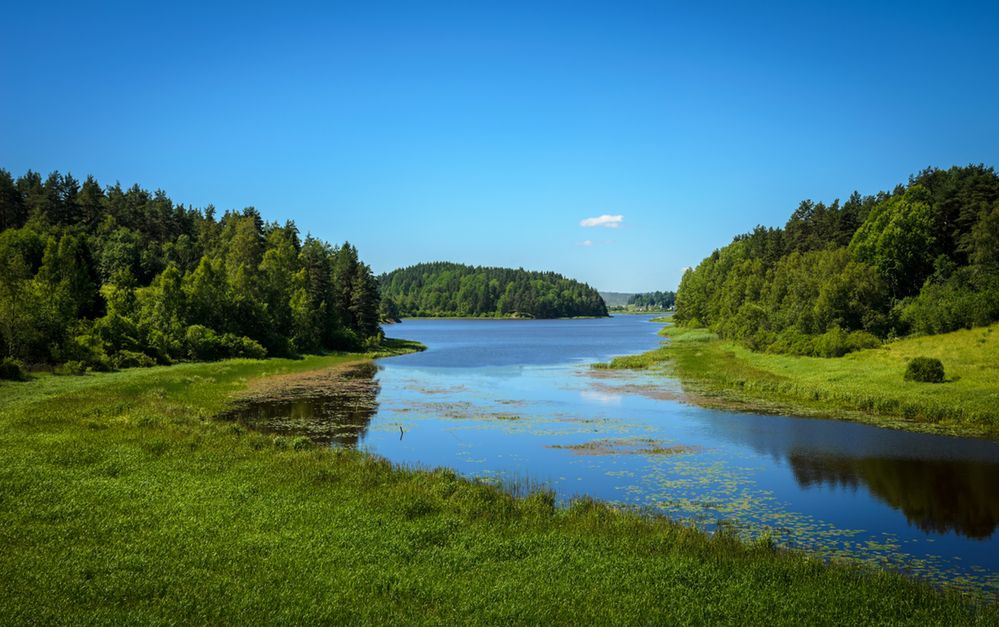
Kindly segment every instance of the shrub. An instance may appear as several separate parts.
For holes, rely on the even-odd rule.
[[[57,367],[54,372],[55,374],[60,375],[82,376],[82,375],[86,374],[87,365],[83,362],[78,360],[69,360]]]
[[[848,343],[848,333],[839,327],[834,327],[824,333],[816,337],[814,341],[814,352],[816,356],[830,358],[835,357],[839,357],[849,352]]]
[[[810,356],[814,354],[814,346],[813,337],[802,333],[793,327],[786,328],[777,336],[776,341],[769,346],[767,350],[772,353],[796,355],[800,356],[805,355]]]
[[[904,377],[905,380],[921,382],[936,383],[940,383],[944,381],[945,375],[943,365],[939,359],[926,357],[916,357],[909,362]]]
[[[148,355],[142,353],[126,350],[121,350],[113,356],[111,360],[114,367],[120,369],[138,367],[151,367],[156,365],[156,360]]]
[[[194,360],[205,361],[211,361],[231,357],[237,357],[259,359],[266,357],[267,351],[261,344],[250,338],[229,333],[220,336],[212,329],[199,325],[190,325],[185,334],[185,343],[189,357]]]
[[[68,339],[64,355],[65,361],[76,361],[82,363],[84,367],[97,372],[106,372],[112,370],[112,364],[104,349],[103,343],[98,336],[86,331],[72,336]],[[79,326],[83,326],[83,322]]]
[[[237,336],[231,333],[227,333],[222,336],[221,341],[224,350],[225,356],[255,359],[262,359],[266,357],[267,353],[266,349],[258,342],[246,336]]]
[[[346,327],[339,327],[333,331],[330,340],[330,346],[336,350],[351,351],[355,351],[361,349],[361,340],[355,331]]]
[[[378,333],[366,338],[362,343],[362,349],[371,353],[380,349],[384,340],[384,335],[380,330]]]
[[[854,331],[849,333],[846,339],[846,344],[847,352],[880,347],[882,343],[880,339],[871,333],[864,331]]]
[[[219,359],[225,356],[226,350],[221,337],[210,328],[200,325],[192,325],[187,328],[185,335],[185,343],[189,357],[194,360],[203,361],[210,361]]]
[[[27,379],[27,374],[22,363],[18,360],[10,358],[5,358],[0,361],[0,380],[23,381]]]

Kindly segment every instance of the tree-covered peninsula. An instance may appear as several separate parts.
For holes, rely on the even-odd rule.
[[[538,272],[515,269],[471,266],[445,262],[421,263],[396,270],[380,277],[384,313],[415,317],[458,316],[515,317],[551,318],[608,315],[606,305],[597,291],[588,285],[553,272]]]
[[[117,367],[239,356],[258,357],[337,349],[355,349],[380,340],[378,287],[375,277],[350,243],[334,246],[309,236],[302,239],[295,223],[266,223],[254,208],[227,212],[219,218],[212,206],[201,210],[174,203],[163,191],[150,192],[137,186],[126,189],[117,184],[103,188],[92,176],[81,183],[70,175],[50,174],[46,179],[31,170],[15,180],[8,171],[0,170],[0,355],[7,360],[5,367],[16,375],[20,367],[16,362],[63,364],[72,370],[105,370]]]
[[[706,326],[722,337],[740,342],[757,351],[833,357],[861,348],[877,346],[885,339],[913,334],[933,334],[986,325],[999,319],[999,177],[991,166],[975,165],[944,170],[926,169],[892,191],[869,196],[854,193],[844,204],[803,201],[783,228],[759,227],[713,253],[683,276],[676,298],[676,322],[688,326]]]

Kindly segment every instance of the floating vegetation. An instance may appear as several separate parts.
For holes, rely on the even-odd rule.
[[[280,436],[304,436],[319,444],[355,447],[366,432],[371,420],[378,408],[377,395],[380,386],[373,378],[377,368],[371,361],[317,371],[270,377],[251,386],[245,394],[237,398],[230,410],[222,414],[220,418],[238,421],[255,430]]]
[[[572,450],[575,454],[586,455],[676,455],[695,452],[697,448],[682,446],[666,446],[662,441],[646,438],[632,438],[630,439],[602,439],[574,445],[549,445],[545,448]]]

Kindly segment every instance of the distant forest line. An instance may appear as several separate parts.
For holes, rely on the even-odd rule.
[[[608,316],[607,308],[598,292],[588,285],[553,272],[539,272],[516,269],[472,266],[447,262],[432,262],[419,264],[391,272],[380,277],[383,311],[396,317],[485,316],[548,318],[592,316]]]
[[[926,169],[890,191],[864,197],[855,192],[843,203],[802,202],[783,228],[758,227],[713,253],[684,274],[676,298],[676,320],[684,325],[709,327],[723,337],[737,340],[756,350],[803,355],[837,356],[853,350],[879,345],[885,339],[912,334],[933,334],[988,324],[999,319],[999,177],[991,166],[972,165],[947,169]]]
[[[610,311],[654,311],[671,309],[675,304],[675,291],[659,291],[635,293],[601,291],[600,294]]]
[[[71,370],[96,369],[240,356],[259,357],[338,349],[355,349],[381,341],[378,281],[350,243],[334,246],[312,237],[302,238],[294,222],[267,223],[253,207],[217,216],[213,206],[201,210],[173,203],[164,191],[150,192],[139,187],[101,186],[92,176],[80,181],[56,171],[45,178],[31,170],[15,180],[7,170],[0,170],[0,350],[5,357],[31,363],[65,363]]]

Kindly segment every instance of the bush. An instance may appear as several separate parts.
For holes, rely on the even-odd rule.
[[[818,336],[814,339],[814,353],[816,356],[829,358],[839,357],[849,352],[848,341],[848,333],[839,327],[833,327],[825,333]]]
[[[362,347],[364,351],[371,352],[378,351],[381,347],[384,340],[384,335],[380,330],[378,333],[367,338],[362,343]]]
[[[210,361],[222,358],[225,353],[225,348],[222,343],[222,339],[211,329],[201,325],[192,325],[187,328],[185,335],[185,344],[189,357],[194,360],[203,361]]]
[[[106,372],[112,370],[111,361],[105,351],[102,342],[99,337],[91,333],[84,328],[82,332],[72,335],[68,340],[63,354],[66,361],[76,361],[82,363],[84,367],[97,372]],[[84,327],[85,323],[81,322],[77,327]]]
[[[25,381],[27,378],[27,374],[22,363],[18,360],[10,358],[5,358],[0,361],[0,380]]]
[[[847,352],[880,347],[882,343],[880,339],[874,335],[865,331],[854,331],[849,333],[846,339],[846,344]]]
[[[939,359],[926,357],[917,357],[909,362],[904,377],[905,380],[931,383],[940,383],[944,381],[945,375],[943,365]]]
[[[83,362],[78,360],[69,360],[57,367],[54,372],[55,374],[60,375],[82,376],[82,375],[86,374],[87,365]]]
[[[785,329],[777,336],[776,341],[767,348],[768,352],[780,354],[787,354],[799,356],[805,355],[810,356],[814,354],[814,346],[813,337],[805,334],[792,327]]]
[[[118,369],[138,367],[151,367],[156,365],[156,360],[148,355],[142,353],[126,350],[121,350],[113,356],[111,360],[114,367]]]
[[[349,351],[358,351],[361,347],[361,341],[356,332],[349,328],[345,327],[339,327],[332,332],[332,336],[329,343],[330,347],[336,350]]]
[[[237,357],[259,359],[266,357],[267,353],[266,349],[256,341],[245,336],[241,337],[231,333],[220,336],[212,329],[199,325],[190,325],[185,334],[185,342],[189,358],[200,361],[211,361],[229,357]]]
[[[230,333],[227,333],[221,337],[221,342],[224,350],[225,356],[255,359],[262,359],[266,357],[267,353],[266,349],[258,342],[248,337],[244,336],[240,337]]]

